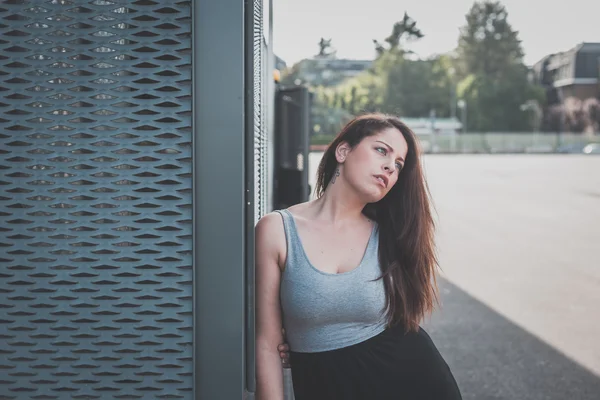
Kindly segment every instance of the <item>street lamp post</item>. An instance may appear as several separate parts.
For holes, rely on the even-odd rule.
[[[458,108],[462,109],[461,110],[461,115],[462,129],[464,135],[467,131],[467,103],[462,99],[460,99],[457,103]]]
[[[456,105],[457,107],[456,98],[456,92],[457,92],[454,78],[455,76],[455,69],[451,66],[448,71],[450,79],[450,115],[453,120],[456,116]]]
[[[435,109],[431,109],[430,112],[430,119],[431,139],[431,149],[432,153],[436,152],[437,145],[436,134],[436,129],[435,125],[436,113]]]

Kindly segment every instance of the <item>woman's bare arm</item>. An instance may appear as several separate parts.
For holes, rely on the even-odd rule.
[[[282,251],[286,247],[282,219],[278,214],[272,213],[261,218],[255,229],[256,307],[256,346],[257,400],[283,400],[283,371],[278,346],[283,341],[281,312],[279,294],[281,273],[280,264],[280,258]]]

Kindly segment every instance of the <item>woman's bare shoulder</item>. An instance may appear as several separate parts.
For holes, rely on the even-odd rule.
[[[282,217],[278,212],[272,212],[267,214],[266,214],[260,218],[255,228],[257,233],[267,234],[280,233],[284,233],[284,229]]]
[[[313,207],[314,200],[313,200],[301,203],[299,203],[289,207],[287,210],[292,213],[294,217],[298,218],[305,218],[311,209],[312,205]]]
[[[271,212],[260,218],[255,228],[255,239],[257,250],[267,252],[280,257],[286,250],[286,243],[285,232],[282,217],[278,212]]]

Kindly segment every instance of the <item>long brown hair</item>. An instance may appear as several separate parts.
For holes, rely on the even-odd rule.
[[[438,301],[436,277],[436,269],[438,262],[435,249],[434,236],[435,225],[430,208],[430,192],[421,167],[419,145],[415,134],[397,117],[385,114],[372,113],[356,117],[345,126],[327,148],[319,165],[317,176],[316,193],[319,198],[323,195],[337,167],[335,152],[340,143],[347,142],[352,149],[367,136],[371,136],[387,128],[396,128],[402,133],[408,145],[408,150],[404,166],[400,172],[396,183],[384,198],[377,202],[368,204],[363,210],[364,214],[378,223],[380,231],[379,256],[386,295],[386,316],[389,325],[403,324],[406,331],[417,331],[421,320],[433,310]]]

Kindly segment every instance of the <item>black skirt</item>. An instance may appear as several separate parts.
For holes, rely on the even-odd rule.
[[[295,400],[433,400],[458,400],[462,398],[456,382],[447,364],[424,329],[406,334],[400,326],[387,329],[374,337],[354,345],[330,351],[311,353],[290,352],[290,358]]]

